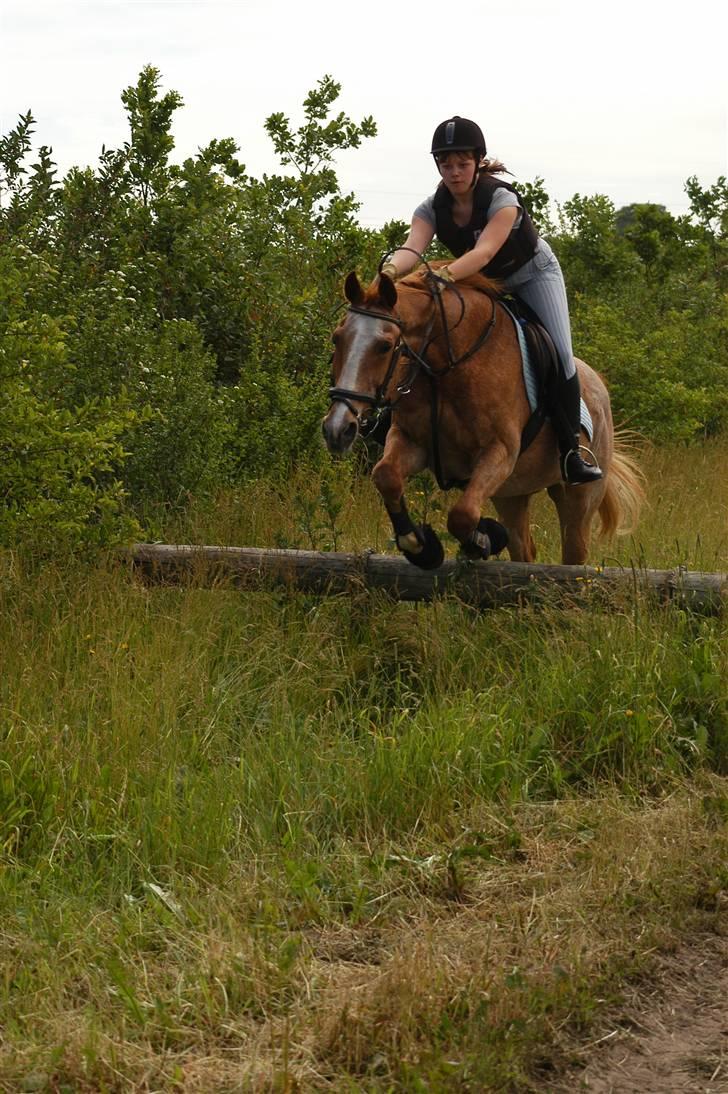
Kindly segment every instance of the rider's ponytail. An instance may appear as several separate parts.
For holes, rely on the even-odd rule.
[[[483,158],[480,162],[479,169],[480,173],[491,175],[507,173],[505,174],[512,174],[505,166],[502,162],[496,159],[489,159]]]

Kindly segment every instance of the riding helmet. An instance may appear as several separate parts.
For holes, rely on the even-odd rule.
[[[435,157],[452,151],[474,151],[479,159],[484,157],[486,153],[486,144],[482,131],[478,125],[471,120],[459,116],[455,116],[439,124],[433,134],[431,152]]]

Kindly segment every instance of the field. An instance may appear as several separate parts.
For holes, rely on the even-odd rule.
[[[121,563],[50,562],[5,555],[0,562],[3,629],[0,638],[0,903],[0,1089],[38,1091],[541,1090],[555,1087],[602,1033],[605,1014],[652,974],[661,956],[725,928],[728,879],[728,669],[725,622],[630,598],[595,611],[567,605],[478,613],[451,599],[415,607],[368,595],[318,600],[271,591],[243,594],[227,586],[146,587]],[[298,472],[283,489],[264,483],[189,513],[151,515],[152,533],[165,541],[387,550],[389,532],[370,484],[339,468],[329,474]],[[594,550],[591,561],[711,570],[728,568],[728,449],[723,441],[700,446],[644,453],[650,503],[635,533]],[[558,561],[556,523],[545,503],[534,514],[540,559]],[[442,498],[422,483],[411,507],[442,527]]]

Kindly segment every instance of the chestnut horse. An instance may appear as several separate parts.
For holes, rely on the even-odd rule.
[[[570,487],[562,482],[556,436],[547,420],[522,452],[522,434],[531,413],[523,378],[521,355],[513,321],[499,303],[497,285],[479,274],[437,292],[430,268],[421,268],[395,284],[383,273],[365,291],[354,272],[346,280],[347,313],[334,332],[333,379],[330,407],[322,423],[326,443],[332,454],[349,451],[362,423],[384,407],[392,412],[383,455],[371,473],[392,522],[398,548],[413,563],[429,570],[440,565],[445,555],[436,533],[428,526],[416,526],[408,515],[404,494],[406,480],[428,467],[443,486],[460,485],[462,492],[448,512],[447,527],[469,558],[486,558],[508,546],[511,560],[533,562],[535,547],[528,520],[531,495],[546,488],[554,502],[560,519],[563,563],[582,564],[588,555],[592,522],[599,512],[602,534],[613,535],[625,518],[636,521],[643,494],[638,471],[615,439],[608,391],[597,373],[577,359],[582,394],[592,417],[593,437],[589,445],[603,471],[602,480]],[[490,498],[503,525],[480,514]]]

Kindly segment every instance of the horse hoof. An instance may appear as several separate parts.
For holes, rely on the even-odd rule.
[[[430,525],[426,524],[419,529],[423,545],[421,550],[417,554],[404,550],[403,555],[408,561],[419,568],[426,570],[438,569],[444,561],[444,550],[438,537]]]
[[[464,555],[471,560],[484,560],[493,555],[499,554],[508,544],[508,533],[504,526],[492,518],[481,518],[475,530],[461,548]]]

